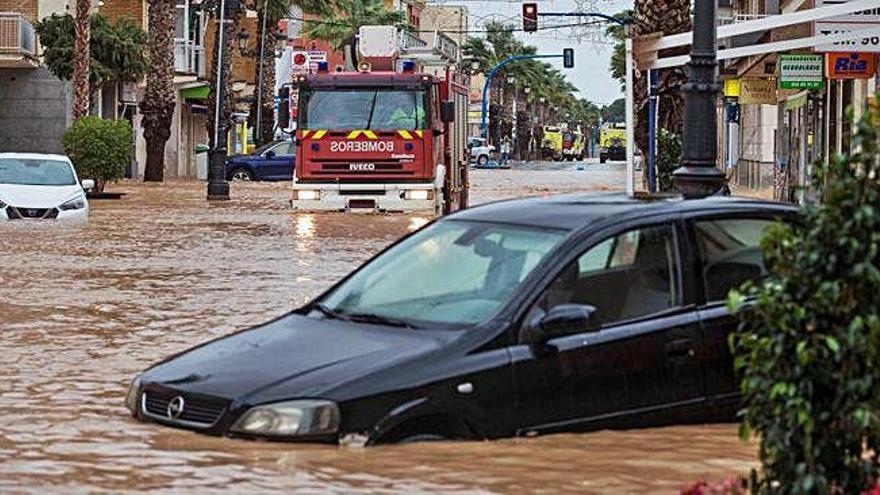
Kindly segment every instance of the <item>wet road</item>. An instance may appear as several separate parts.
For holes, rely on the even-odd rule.
[[[283,184],[233,184],[233,201],[205,205],[203,183],[172,183],[163,185],[120,184],[111,189],[128,193],[123,201],[94,202],[90,223],[83,227],[25,223],[0,225],[0,492],[154,490],[326,492],[350,493],[427,492],[460,493],[576,492],[591,493],[671,492],[697,478],[720,479],[734,473],[745,473],[754,461],[755,449],[738,441],[735,426],[686,427],[482,442],[419,444],[365,449],[261,443],[208,437],[133,421],[121,403],[129,380],[135,373],[162,358],[209,339],[270,319],[302,304],[389,242],[428,221],[422,216],[369,216],[292,214],[285,210],[288,195]],[[589,165],[582,172],[567,165],[528,164],[517,170],[472,172],[475,201],[554,191],[619,190],[624,185],[621,165]]]

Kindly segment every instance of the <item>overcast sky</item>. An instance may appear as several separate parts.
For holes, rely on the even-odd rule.
[[[573,33],[569,27],[553,30],[543,30],[533,34],[515,33],[519,38],[528,43],[537,46],[540,53],[561,53],[563,48],[570,47],[575,49],[575,69],[563,69],[561,60],[553,59],[549,61],[562,70],[573,84],[580,89],[581,96],[600,104],[607,104],[623,96],[619,83],[611,77],[609,67],[612,47],[603,35],[603,42],[597,43],[586,40],[580,43],[572,37]],[[463,4],[468,6],[470,29],[480,29],[486,21],[495,19],[508,20],[521,27],[521,1],[497,0],[470,1],[466,0],[430,0],[429,4],[441,4],[450,5]],[[632,6],[632,0],[538,0],[539,12],[568,12],[576,10],[578,2],[588,11],[596,11],[610,16]],[[550,25],[569,24],[577,22],[577,18],[543,18],[539,18],[539,27]]]

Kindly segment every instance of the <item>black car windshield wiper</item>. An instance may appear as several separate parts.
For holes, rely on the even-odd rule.
[[[371,323],[381,325],[415,329],[420,328],[405,320],[369,313],[344,313],[344,318],[351,321],[365,323]]]
[[[326,317],[330,319],[348,320],[349,318],[340,312],[329,307],[323,303],[317,303],[312,306],[312,309],[316,310],[321,313]]]

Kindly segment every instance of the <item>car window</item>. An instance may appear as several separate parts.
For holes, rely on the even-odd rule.
[[[738,287],[747,280],[758,281],[767,274],[760,242],[765,230],[775,221],[768,219],[740,219],[720,219],[695,222],[694,227],[695,235],[701,261],[702,273],[707,303],[725,300],[729,291]]]
[[[274,152],[276,156],[288,156],[292,154],[291,149],[291,142],[282,142],[270,149]]]
[[[665,225],[627,231],[600,242],[585,252],[564,270],[550,286],[540,300],[541,309],[547,311],[560,304],[581,304],[595,307],[594,322],[599,326],[612,324],[616,322],[638,318],[669,309],[678,305],[677,266],[675,243],[671,226]]]
[[[564,236],[562,232],[514,226],[451,221],[434,224],[418,232],[371,262],[332,292],[323,302],[335,311],[344,314],[366,313],[399,319],[446,324],[473,324],[481,321],[503,306],[525,279]]]
[[[54,159],[30,158],[0,158],[0,184],[51,186],[63,186],[76,184],[76,178],[72,167],[68,162]]]

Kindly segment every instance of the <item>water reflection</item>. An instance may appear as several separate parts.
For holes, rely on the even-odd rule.
[[[754,460],[754,446],[740,444],[733,426],[689,427],[485,442],[427,444],[363,449],[253,442],[209,437],[132,421],[121,404],[132,375],[165,357],[212,338],[268,320],[302,304],[394,239],[428,221],[426,217],[401,215],[296,215],[285,208],[288,193],[283,185],[261,184],[233,185],[233,201],[205,208],[203,184],[117,186],[112,189],[129,193],[124,201],[94,202],[90,224],[70,229],[24,223],[0,225],[0,344],[0,492],[42,491],[200,490],[374,493],[402,492],[503,493],[531,491],[615,493],[671,491],[696,477],[717,478],[747,470]],[[519,177],[492,172],[471,176],[475,183],[482,178],[484,198],[519,191]],[[622,184],[621,177],[593,185]]]

